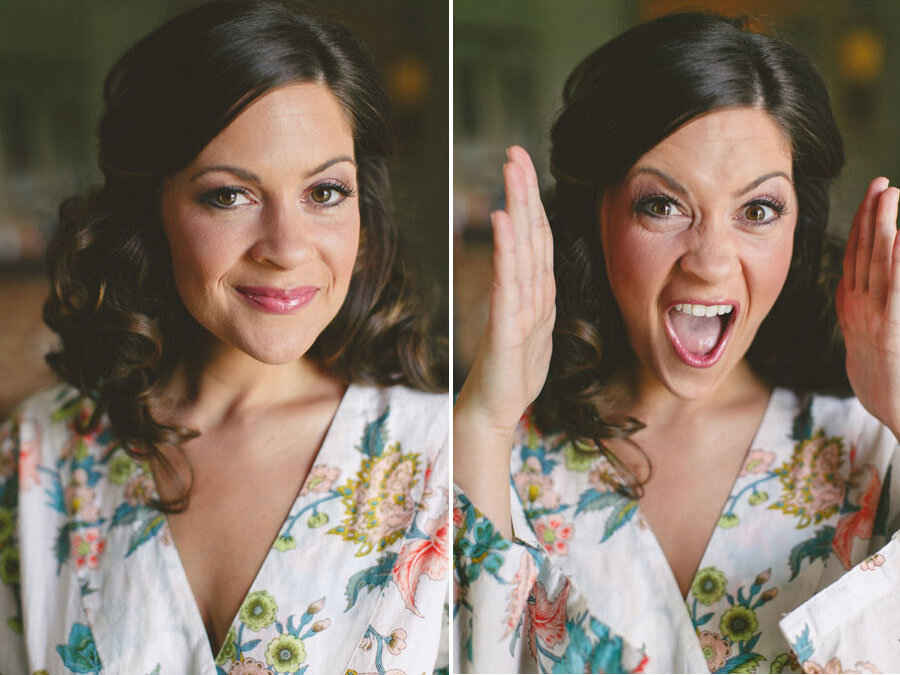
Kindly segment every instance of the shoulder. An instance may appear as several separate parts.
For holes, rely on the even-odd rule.
[[[371,385],[351,385],[346,394],[348,411],[359,424],[366,426],[378,423],[392,440],[434,447],[436,452],[448,445],[450,397],[448,393],[428,393],[402,386],[382,387]]]
[[[893,455],[897,447],[897,442],[891,431],[865,409],[856,396],[840,397],[810,394],[805,395],[777,389],[772,397],[778,395],[792,411],[793,435],[805,438],[817,433],[829,438],[839,439],[848,446],[854,463],[873,462],[877,464]]]
[[[19,452],[24,452],[23,445],[37,445],[45,452],[54,446],[59,447],[62,443],[52,441],[59,441],[77,434],[74,427],[76,422],[85,421],[89,418],[93,410],[93,402],[76,389],[66,384],[59,384],[40,391],[21,402],[3,426],[2,436],[6,444],[13,442],[19,446]]]

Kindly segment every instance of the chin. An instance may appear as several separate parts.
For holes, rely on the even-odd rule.
[[[300,336],[295,332],[288,335],[247,336],[226,341],[229,345],[262,363],[274,366],[282,365],[294,362],[304,356],[313,344],[315,336],[310,337]]]

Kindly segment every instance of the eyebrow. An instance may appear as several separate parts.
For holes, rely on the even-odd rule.
[[[203,175],[215,172],[227,172],[232,174],[243,180],[251,182],[261,182],[260,177],[251,171],[238,167],[230,165],[216,165],[203,168],[191,177],[189,182],[192,182]],[[342,155],[328,160],[315,167],[304,175],[303,178],[309,178],[319,173],[336,164],[344,162],[350,162],[354,167],[358,166],[351,156]]]
[[[640,167],[634,170],[633,177],[640,174],[651,174],[658,177],[669,186],[670,189],[686,197],[689,191],[675,179],[671,176],[660,170],[650,167]],[[752,181],[744,187],[736,191],[732,196],[734,198],[740,197],[770,179],[779,176],[783,177],[793,186],[793,181],[789,175],[782,171],[773,171],[762,176]]]

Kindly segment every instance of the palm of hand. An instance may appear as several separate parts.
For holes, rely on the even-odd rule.
[[[836,295],[836,306],[847,349],[847,374],[856,395],[867,410],[897,434],[900,429],[900,237],[896,237],[897,203],[899,192],[896,188],[887,189],[885,179],[875,179],[858,211],[850,233],[844,260],[844,272]]]

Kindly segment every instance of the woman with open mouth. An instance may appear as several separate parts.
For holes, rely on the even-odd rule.
[[[806,57],[790,45],[749,30],[742,21],[709,14],[672,14],[629,30],[586,57],[566,82],[562,110],[552,130],[551,169],[557,182],[545,217],[533,165],[524,149],[511,147],[505,167],[506,209],[492,214],[495,248],[490,321],[454,411],[457,635],[457,666],[469,672],[775,672],[897,669],[900,659],[887,608],[900,609],[897,543],[885,543],[898,528],[898,509],[888,501],[900,420],[900,259],[892,261],[899,191],[882,178],[873,180],[854,220],[840,284],[840,250],[826,238],[829,185],[843,166],[843,147],[821,76]],[[835,339],[839,315],[847,350]]]

